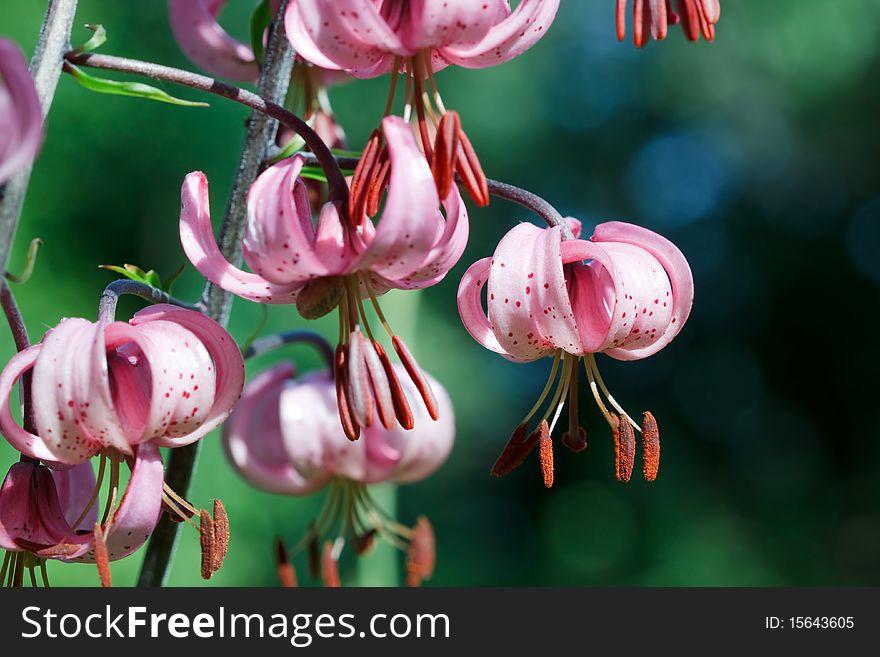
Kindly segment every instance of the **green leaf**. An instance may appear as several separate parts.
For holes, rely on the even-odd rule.
[[[163,289],[160,277],[155,270],[150,270],[146,272],[137,266],[129,264],[125,264],[124,266],[100,265],[100,268],[112,271],[132,280],[144,283],[158,289]]]
[[[82,85],[88,89],[100,93],[136,97],[183,106],[198,107],[207,107],[208,103],[188,101],[174,97],[155,87],[137,82],[123,82],[94,77],[86,73],[78,67],[67,62],[64,69],[69,73]]]
[[[301,170],[299,175],[303,178],[324,182],[328,181],[323,171],[320,167],[304,166]]]
[[[270,5],[268,0],[262,0],[256,8],[250,18],[250,35],[252,48],[256,62],[261,65],[263,59],[264,51],[263,38],[266,30],[272,22],[272,14]]]
[[[77,53],[90,52],[96,49],[105,43],[107,39],[107,34],[105,28],[99,24],[85,24],[85,27],[93,32],[93,35],[82,45],[74,50],[73,53]]]
[[[362,151],[347,150],[337,149],[331,149],[331,153],[337,157],[341,157],[359,159],[362,157],[363,153]]]

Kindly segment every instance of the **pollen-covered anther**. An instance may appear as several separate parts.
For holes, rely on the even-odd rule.
[[[109,554],[103,530],[100,523],[95,523],[94,528],[94,556],[99,576],[101,587],[108,588],[112,587],[112,581],[109,563]]]
[[[520,466],[538,443],[538,431],[527,435],[528,429],[528,423],[521,423],[514,431],[507,443],[490,470],[491,476],[502,477]]]
[[[612,414],[612,419],[615,420],[617,426],[613,429],[613,433],[615,445],[615,462],[616,476],[619,481],[628,482],[631,478],[634,465],[635,449],[635,438],[633,428],[626,416],[622,417]]]
[[[419,587],[423,581],[428,580],[432,577],[436,562],[436,543],[434,531],[426,516],[419,516],[412,531],[412,537],[406,556],[407,587]]]
[[[321,575],[323,586],[330,588],[336,588],[341,586],[341,582],[339,574],[338,556],[335,553],[334,544],[329,541],[325,541],[321,554]]]
[[[287,588],[296,588],[298,584],[295,568],[288,558],[287,551],[282,540],[278,538],[275,543],[276,568],[280,586]]]
[[[586,431],[583,427],[577,426],[577,436],[573,438],[571,432],[565,432],[562,437],[562,442],[567,448],[576,453],[580,452],[586,449],[587,443]]]
[[[538,430],[539,452],[540,462],[544,485],[548,488],[552,487],[554,480],[554,462],[553,445],[549,427],[547,421],[543,420],[540,425]]]
[[[434,144],[434,152],[430,163],[432,172],[440,198],[445,199],[448,195],[454,182],[455,167],[459,144],[458,137],[461,130],[460,116],[454,110],[444,113],[439,123]]]
[[[201,562],[201,575],[203,579],[210,580],[215,570],[215,557],[213,521],[207,510],[202,509],[200,513],[200,524],[199,528],[200,534]]]
[[[214,542],[213,547],[214,551],[213,558],[215,572],[221,567],[225,559],[228,548],[230,536],[230,530],[228,516],[224,506],[219,499],[213,499],[213,532]]]
[[[419,393],[431,418],[436,421],[439,416],[439,409],[432,389],[430,384],[422,372],[417,362],[403,341],[399,336],[395,335],[392,340],[392,344],[402,364],[406,370]]]
[[[660,444],[659,431],[656,420],[651,412],[646,411],[643,416],[642,429],[643,457],[643,472],[645,480],[650,482],[655,480],[657,476],[659,468],[660,452]]]

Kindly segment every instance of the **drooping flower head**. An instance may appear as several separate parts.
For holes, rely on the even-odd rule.
[[[26,62],[17,46],[10,41],[0,38],[0,186],[4,183],[15,173],[32,162],[41,144],[43,133],[43,119],[40,103]]]
[[[336,372],[339,413],[347,436],[353,440],[377,418],[388,429],[396,422],[407,429],[413,427],[413,413],[406,401],[398,376],[381,344],[374,339],[364,308],[364,300],[369,298],[409,378],[414,382],[432,418],[440,412],[431,388],[402,339],[392,331],[379,306],[378,296],[390,289],[421,289],[439,282],[460,257],[467,241],[468,223],[466,208],[454,186],[441,204],[428,167],[404,121],[390,116],[383,121],[388,157],[384,175],[372,182],[370,201],[357,216],[347,213],[334,203],[324,204],[317,222],[313,222],[304,185],[299,175],[303,160],[296,156],[272,166],[259,176],[249,192],[247,229],[243,244],[243,256],[253,273],[243,271],[226,262],[215,242],[210,221],[207,181],[203,173],[190,173],[183,184],[180,229],[183,248],[191,262],[209,281],[239,296],[259,303],[296,304],[303,317],[314,318],[338,309],[340,325]],[[380,202],[385,191],[384,206],[380,211]]]
[[[720,17],[720,0],[676,0],[678,12],[673,9],[672,0],[633,0],[633,25],[635,45],[640,48],[645,46],[650,38],[661,40],[665,39],[668,31],[668,25],[681,23],[685,36],[691,41],[697,41],[701,34],[708,41],[714,41],[715,25]],[[616,16],[618,41],[624,41],[626,33],[626,20],[627,0],[617,0]]]
[[[485,177],[456,112],[447,112],[437,88],[433,73],[451,64],[471,68],[484,68],[510,60],[534,45],[546,33],[555,16],[560,0],[522,0],[513,11],[508,0],[343,0],[292,0],[286,9],[285,26],[289,38],[299,55],[321,68],[344,70],[355,77],[370,78],[392,72],[393,77],[385,114],[389,113],[394,101],[398,70],[407,76],[404,117],[409,121],[414,106],[423,150],[432,168],[441,198],[446,196],[457,172],[472,198],[481,206],[489,203]],[[381,136],[374,134],[367,148],[381,148]],[[436,130],[436,141],[431,138],[431,131]],[[362,166],[373,166],[368,159]]]
[[[139,312],[127,323],[67,318],[45,334],[42,341],[15,355],[0,374],[0,430],[14,448],[33,459],[70,466],[81,464],[101,452],[113,451],[121,457],[133,456],[137,445],[152,443],[160,447],[177,447],[193,443],[223,423],[240,395],[244,380],[244,367],[240,352],[228,332],[203,314],[169,305],[155,305]],[[30,370],[36,434],[26,431],[13,420],[8,404],[14,383]]]
[[[225,330],[203,314],[169,305],[157,305],[139,312],[127,323],[101,318],[97,323],[78,318],[64,319],[38,343],[14,355],[0,375],[0,431],[10,444],[24,455],[23,462],[12,467],[0,496],[0,544],[8,550],[28,553],[14,557],[12,583],[24,570],[48,559],[97,562],[103,583],[109,583],[109,562],[132,553],[149,537],[163,508],[182,522],[200,514],[201,544],[212,555],[202,573],[208,578],[221,564],[229,532],[222,505],[216,500],[213,520],[165,485],[159,447],[177,447],[193,443],[218,426],[228,416],[244,385],[244,364],[238,348]],[[16,424],[9,407],[12,389],[29,371],[34,433]],[[105,479],[110,483],[101,522],[96,522],[96,501]],[[126,462],[133,471],[120,501],[120,466]],[[101,463],[96,478],[90,460],[97,455]]]
[[[454,421],[452,404],[444,388],[434,379],[425,375],[434,391],[440,413],[437,422],[430,421],[426,409],[415,407],[415,429],[387,428],[376,425],[367,428],[359,441],[350,442],[343,432],[336,411],[335,383],[330,371],[317,371],[296,379],[293,364],[282,363],[261,374],[246,386],[242,399],[224,429],[224,447],[232,466],[251,484],[269,492],[293,495],[305,495],[326,487],[330,488],[326,504],[301,545],[315,551],[326,537],[333,537],[322,558],[324,581],[331,584],[337,581],[336,564],[346,541],[351,541],[356,552],[363,553],[378,535],[400,549],[407,549],[414,564],[410,569],[411,583],[416,583],[413,573],[422,573],[418,580],[431,576],[424,564],[429,561],[433,570],[433,542],[425,540],[431,526],[423,519],[412,529],[404,527],[386,515],[370,497],[366,485],[387,481],[405,483],[418,481],[433,473],[448,457],[454,438]],[[411,398],[420,394],[411,382],[404,379],[405,394]],[[285,572],[291,572],[285,556],[282,565]],[[402,368],[397,365],[398,375],[402,377]]]
[[[520,465],[533,448],[539,444],[545,484],[551,486],[553,478],[552,434],[567,398],[569,402],[569,427],[562,441],[575,452],[586,448],[586,435],[579,422],[577,412],[579,364],[584,363],[586,378],[594,399],[613,431],[617,453],[617,478],[625,481],[630,478],[635,450],[634,428],[643,433],[645,479],[654,480],[659,462],[659,436],[653,415],[646,413],[640,428],[607,391],[593,355],[600,352],[619,360],[635,360],[650,356],[669,344],[680,331],[691,310],[694,288],[690,269],[682,253],[670,241],[647,229],[621,222],[600,223],[590,241],[578,239],[580,223],[570,219],[574,239],[567,239],[565,226],[543,229],[526,223],[516,226],[502,239],[492,257],[482,259],[470,267],[461,281],[458,296],[459,311],[466,330],[483,346],[515,362],[526,362],[549,356],[554,359],[550,377],[537,403],[517,428],[492,470],[498,477]],[[529,431],[531,420],[547,404],[534,432]],[[486,288],[488,314],[482,307],[481,293]]]

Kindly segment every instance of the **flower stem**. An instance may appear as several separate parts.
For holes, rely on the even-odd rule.
[[[334,351],[328,342],[319,334],[309,331],[299,330],[265,336],[254,340],[244,354],[245,359],[261,356],[284,345],[304,343],[312,345],[322,356],[328,369],[332,371],[334,363]]]
[[[13,294],[7,283],[3,282],[0,286],[0,305],[10,327],[16,348],[19,352],[27,349],[30,345],[28,333],[22,316]],[[36,429],[30,386],[31,372],[29,371],[21,375],[20,392],[22,408],[23,428],[30,433],[35,433]]]
[[[64,53],[70,48],[69,40],[78,0],[50,0],[30,67],[31,72],[44,117],[48,114],[62,69]],[[31,174],[31,166],[26,166],[0,188],[0,271],[5,272],[13,239],[20,217]]]
[[[110,321],[114,320],[119,297],[126,294],[136,296],[146,300],[153,304],[169,304],[196,311],[201,311],[203,307],[178,300],[162,290],[141,282],[127,279],[120,279],[110,283],[105,289],[100,299],[98,315],[99,320]]]
[[[106,56],[88,55],[69,56],[70,61],[84,65],[142,74],[210,92],[239,102],[255,110],[249,119],[245,141],[220,233],[220,249],[228,261],[238,263],[241,259],[241,244],[247,216],[246,209],[247,192],[258,174],[269,149],[273,145],[277,128],[277,119],[302,136],[307,145],[316,153],[328,179],[331,196],[347,202],[347,184],[328,147],[302,119],[282,107],[291,78],[294,54],[285,35],[283,21],[287,0],[282,0],[271,29],[264,57],[257,94],[233,87],[204,76],[149,63]],[[163,516],[150,538],[138,582],[139,586],[162,586],[166,580],[176,541],[178,524]],[[165,477],[166,483],[181,495],[187,495],[196,464],[199,446],[198,442],[171,451]],[[201,299],[206,313],[223,326],[227,325],[233,295],[208,282]]]

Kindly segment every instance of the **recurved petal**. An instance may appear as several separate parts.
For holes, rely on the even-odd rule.
[[[249,47],[232,38],[218,23],[217,17],[227,0],[169,0],[169,14],[172,30],[183,53],[198,66],[213,75],[243,82],[254,82],[259,76],[259,67],[255,60],[253,52]]]
[[[199,272],[209,280],[223,289],[249,300],[261,303],[281,304],[294,303],[297,293],[302,286],[300,282],[283,285],[274,284],[255,274],[242,271],[228,262],[218,247],[213,234],[210,215],[207,177],[201,172],[192,172],[184,180],[181,195],[180,236],[183,248],[187,256]]]
[[[64,518],[50,470],[44,466],[28,462],[18,462],[11,467],[0,490],[0,547],[14,551],[51,546],[63,538],[69,531],[69,526]]]
[[[110,560],[114,561],[132,554],[150,537],[161,515],[164,477],[164,470],[159,449],[154,443],[149,442],[137,446],[134,457],[131,475],[118,509],[113,515],[105,532],[105,539]],[[75,556],[62,558],[67,561],[94,562],[94,539],[92,535],[88,544],[88,551]]]
[[[688,263],[681,251],[668,239],[650,230],[623,222],[607,222],[597,226],[591,238],[593,242],[619,242],[632,245],[643,249],[653,256],[664,269],[671,287],[672,311],[669,320],[669,327],[663,335],[648,347],[613,354],[609,352],[613,357],[623,360],[639,359],[654,354],[672,341],[681,329],[689,315],[693,304],[694,292],[694,283],[692,273]]]
[[[0,185],[20,169],[27,165],[34,159],[42,141],[43,133],[43,116],[38,96],[26,62],[19,49],[13,42],[0,38],[0,114],[2,125],[0,125]]]
[[[406,55],[412,53],[406,50],[394,31],[394,27],[380,13],[379,8],[373,0],[296,0],[289,3],[285,17],[285,30],[298,55],[315,65],[327,69],[343,69],[359,77],[370,77],[388,72],[393,64],[394,54]],[[399,21],[399,11],[389,18],[391,22]]]
[[[506,0],[486,0],[482,2],[471,0],[410,0],[407,20],[401,31],[402,40],[409,49],[434,48],[453,46],[463,47],[475,44],[484,38],[492,27],[502,21],[510,15],[510,5]]]
[[[374,236],[361,256],[350,265],[351,270],[371,269],[388,280],[400,279],[420,269],[424,264],[444,226],[444,219],[439,208],[439,199],[429,165],[418,148],[409,126],[400,117],[390,116],[383,119],[383,130],[387,141],[391,167],[390,178],[384,210],[378,222]]]
[[[522,0],[510,16],[496,25],[477,43],[467,46],[452,46],[439,49],[440,55],[451,63],[470,68],[481,68],[496,65],[514,58],[535,44],[546,32],[554,20],[560,0]]]
[[[496,337],[482,304],[482,291],[488,280],[492,258],[487,256],[470,266],[461,279],[457,296],[457,301],[460,317],[465,328],[472,337],[485,348],[500,354],[512,360],[517,360],[503,348]]]
[[[467,244],[469,232],[469,221],[466,207],[457,188],[453,186],[444,203],[446,213],[442,233],[439,238],[418,269],[402,277],[388,282],[389,286],[400,289],[422,289],[432,286],[444,278],[452,267],[458,262]]]
[[[33,434],[25,430],[13,419],[9,406],[13,387],[23,373],[32,368],[42,348],[42,344],[36,344],[16,354],[8,363],[0,375],[0,431],[13,448],[26,455],[39,460],[56,460],[55,453],[49,449],[42,437]],[[96,452],[100,449],[100,445],[96,444],[92,446]],[[78,455],[73,460],[77,462],[82,462]]]
[[[301,284],[316,276],[328,275],[329,271],[315,252],[315,231],[306,187],[299,175],[304,161],[299,155],[276,163],[259,175],[249,190],[247,207],[248,215],[247,229],[243,241],[243,255],[250,268],[260,276],[274,284],[282,285]]]
[[[540,229],[530,223],[521,223],[508,232],[501,240],[494,254],[487,287],[488,318],[497,339],[506,351],[522,360],[534,360],[560,346],[571,353],[579,353],[580,346],[569,302],[558,244],[561,238],[561,228]]]
[[[134,326],[142,326],[148,322],[163,320],[177,324],[196,336],[207,351],[213,363],[215,388],[213,397],[214,403],[198,428],[188,434],[177,438],[169,437],[161,439],[160,446],[175,447],[194,442],[219,426],[228,416],[241,394],[245,375],[243,358],[239,349],[229,333],[213,320],[201,313],[165,304],[158,304],[139,311],[129,322]],[[205,364],[205,371],[191,371],[191,385],[209,385],[211,377],[210,365]]]
[[[229,461],[240,475],[252,485],[272,493],[294,495],[308,494],[324,486],[330,478],[323,476],[306,479],[290,464],[284,447],[280,415],[280,396],[295,372],[294,365],[285,362],[275,366],[254,378],[246,387],[242,397],[223,429],[223,446]]]

